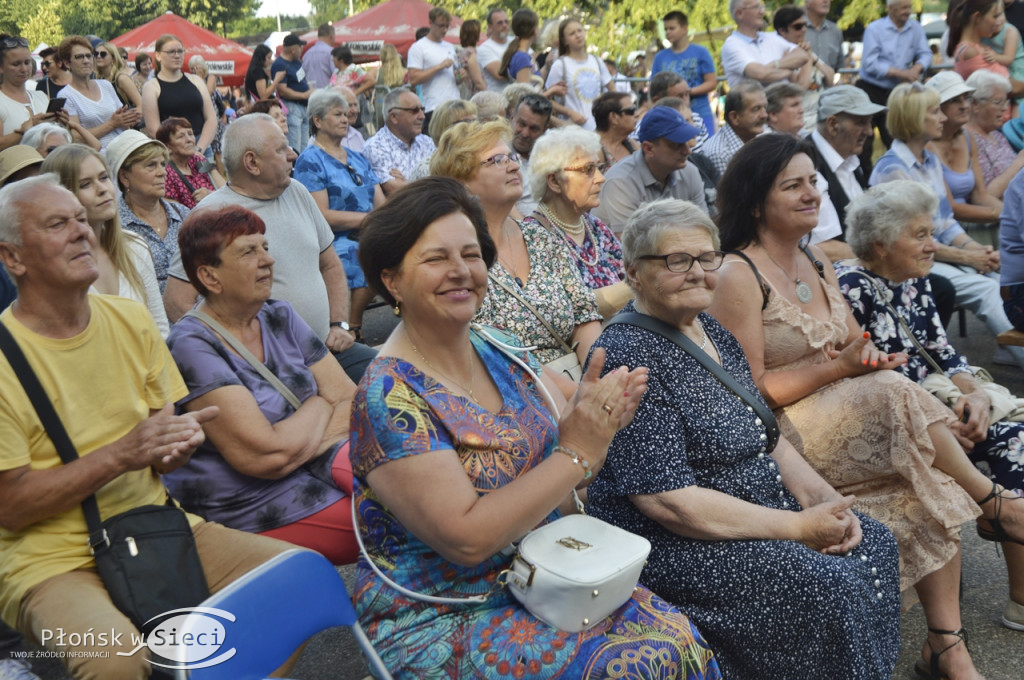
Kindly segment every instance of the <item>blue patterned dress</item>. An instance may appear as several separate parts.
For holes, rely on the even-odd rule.
[[[486,593],[510,561],[510,554],[498,553],[473,568],[455,565],[421,542],[381,505],[364,481],[369,471],[386,462],[434,450],[456,450],[468,476],[481,495],[517,479],[549,456],[556,442],[556,423],[526,373],[473,333],[473,343],[505,400],[499,413],[492,413],[453,393],[408,363],[392,357],[377,358],[367,370],[354,401],[351,451],[360,531],[378,566],[400,584],[417,592],[448,597],[464,597]],[[645,588],[638,588],[632,599],[599,625],[577,634],[556,630],[532,617],[504,588],[496,591],[485,604],[435,605],[404,597],[378,579],[361,556],[353,595],[360,621],[384,661],[396,678],[565,679],[611,678],[716,679],[721,677],[711,650],[685,616]],[[559,517],[557,510],[549,515],[548,522]]]
[[[857,265],[836,263],[841,290],[859,324],[871,333],[873,344],[887,353],[904,352],[909,356],[908,363],[897,369],[913,381],[921,383],[934,368],[919,353],[887,308],[887,300],[904,320],[921,345],[948,376],[971,371],[967,359],[951,345],[939,318],[928,279],[923,278],[894,283]],[[1005,421],[991,422],[986,440],[976,444],[968,456],[982,472],[1008,489],[1024,496],[1024,423]]]
[[[700,540],[683,537],[642,513],[629,496],[666,493],[697,485],[770,509],[800,511],[799,503],[782,482],[781,474],[765,444],[765,428],[754,412],[694,359],[669,339],[632,325],[614,325],[605,330],[593,346],[606,348],[605,372],[621,365],[650,368],[648,388],[630,425],[618,432],[597,478],[589,487],[589,514],[648,538],[653,546],[640,580],[691,618],[714,649],[723,677],[741,680],[808,680],[814,678],[842,678],[846,680],[890,680],[900,648],[900,603],[897,543],[888,529],[876,521],[859,514],[864,540],[847,555],[825,555],[792,540]],[[720,355],[722,366],[751,393],[758,396],[745,355],[735,337],[704,312],[699,318]],[[624,311],[636,311],[633,302]]]

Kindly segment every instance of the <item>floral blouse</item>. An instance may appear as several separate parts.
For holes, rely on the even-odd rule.
[[[841,289],[859,324],[871,334],[871,339],[878,348],[887,353],[904,352],[909,356],[908,362],[897,370],[919,384],[933,369],[929,363],[918,351],[887,307],[886,302],[890,303],[934,361],[942,368],[948,377],[961,372],[971,372],[966,359],[950,344],[938,314],[928,278],[919,278],[895,283],[872,273],[859,264],[845,264],[838,262],[835,266]]]
[[[577,243],[571,238],[556,228],[550,230],[558,240],[566,245],[586,285],[592,289],[602,288],[622,281],[625,277],[622,248],[620,241],[610,229],[600,220],[586,212],[584,216],[587,228],[582,245]],[[531,222],[544,227],[544,222],[539,221],[535,216],[525,218],[524,223]],[[595,251],[595,239],[598,243]]]
[[[187,188],[182,178],[169,161],[165,183],[165,198],[170,201],[174,201],[183,205],[190,210],[195,207],[196,203],[191,191]],[[193,155],[188,161],[188,167],[191,174],[184,176],[195,190],[205,188],[212,192],[215,187],[208,173],[202,173],[199,169],[206,159],[200,155]]]
[[[979,162],[984,182],[987,184],[1005,171],[1015,160],[1016,154],[1009,142],[1000,130],[995,130],[989,136],[972,133],[972,137],[976,141],[979,153]]]
[[[576,327],[587,322],[601,320],[594,295],[584,282],[568,250],[556,237],[534,220],[527,220],[520,224],[530,261],[530,276],[521,284],[498,260],[490,270],[487,295],[475,318],[477,322],[504,330],[518,337],[528,346],[533,345],[538,347],[533,353],[542,364],[552,361],[565,353],[561,343],[525,305],[499,285],[496,280],[517,292],[538,310],[567,344]]]

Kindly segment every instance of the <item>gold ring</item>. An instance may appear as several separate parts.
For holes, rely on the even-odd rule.
[[[612,410],[612,409],[609,405],[605,404],[600,407],[607,413],[611,416]]]

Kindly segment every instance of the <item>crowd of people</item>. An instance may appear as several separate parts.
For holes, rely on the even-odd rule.
[[[921,638],[920,677],[977,680],[960,612],[961,525],[975,521],[980,538],[1001,544],[1009,577],[1003,625],[1024,632],[1024,427],[999,406],[944,332],[955,307],[972,311],[997,335],[1024,327],[1024,158],[1003,131],[1024,53],[999,0],[954,0],[949,13],[951,70],[931,72],[932,54],[907,0],[887,0],[887,15],[868,25],[857,81],[840,83],[844,41],[825,0],[777,8],[767,33],[761,0],[730,0],[736,27],[721,49],[727,92],[717,118],[718,69],[708,50],[691,42],[684,11],[662,17],[667,45],[653,57],[649,81],[633,85],[587,48],[587,25],[576,18],[547,23],[528,7],[465,21],[453,45],[450,13],[437,7],[405,58],[384,44],[378,68],[363,69],[326,24],[312,45],[289,33],[279,53],[257,46],[241,88],[226,92],[175,35],[160,36],[152,53],[129,56],[110,43],[72,35],[42,53],[44,77],[32,84],[35,63],[24,38],[0,35],[0,319],[43,384],[80,457],[62,464],[10,361],[0,358],[0,654],[53,629],[138,631],[111,601],[94,567],[80,504],[94,497],[104,517],[145,505],[174,505],[186,514],[212,591],[291,546],[317,551],[337,565],[357,563],[353,600],[369,638],[395,677],[891,678],[901,646],[900,610],[919,599],[928,626],[901,635]],[[580,510],[650,540],[651,553],[631,598],[611,615],[577,633],[540,621],[503,586],[514,544],[534,528]],[[76,654],[64,658],[73,677],[149,677],[148,654]],[[363,344],[363,316],[377,297],[395,314],[395,329],[377,349]],[[0,680],[34,678],[25,661],[0,657]],[[999,224],[1001,247],[977,242],[969,223]],[[1024,371],[1024,348],[1008,344],[998,358]]]

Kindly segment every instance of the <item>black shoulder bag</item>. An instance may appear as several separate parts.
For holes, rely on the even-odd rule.
[[[725,386],[752,408],[764,425],[767,435],[765,447],[768,452],[773,451],[780,436],[780,431],[774,414],[764,403],[753,395],[720,365],[679,330],[654,317],[636,312],[619,312],[607,323],[606,328],[614,324],[624,324],[633,325],[662,336],[676,344],[699,363]]]
[[[209,590],[190,525],[184,512],[169,500],[167,504],[141,506],[101,521],[95,494],[82,500],[82,507],[89,533],[89,544],[101,578],[115,606],[130,619],[141,632],[149,633],[147,622],[167,611],[198,605],[209,596]],[[79,457],[76,450],[43,388],[17,343],[4,324],[0,323],[0,346],[23,387],[64,464],[70,464]]]

